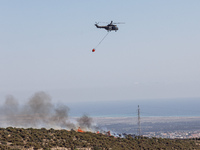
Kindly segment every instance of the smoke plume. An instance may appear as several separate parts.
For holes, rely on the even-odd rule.
[[[65,105],[56,105],[52,104],[50,96],[44,92],[37,92],[29,99],[27,103],[26,102],[23,106],[19,106],[19,104],[17,100],[11,95],[7,96],[3,105],[0,111],[0,126],[3,127],[13,126],[14,127],[26,127],[39,128],[43,127],[48,128],[56,128],[73,129],[77,129],[78,126],[85,129],[89,129],[93,128],[92,123],[92,119],[89,117],[85,115],[77,120],[77,123],[74,123],[70,122],[70,120],[68,116],[69,112],[70,109]]]
[[[85,115],[84,114],[81,118],[77,119],[77,121],[79,125],[80,126],[85,129],[90,129],[92,125],[92,120],[93,122],[92,118],[89,117]]]

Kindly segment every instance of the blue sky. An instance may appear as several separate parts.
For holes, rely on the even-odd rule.
[[[78,0],[73,1],[63,0],[55,1],[51,0],[35,1],[19,0],[17,1],[0,1],[0,67],[0,95],[1,101],[4,100],[6,95],[11,94],[21,101],[26,99],[36,92],[40,91],[44,91],[51,95],[54,101],[64,102],[65,101],[81,102],[90,101],[116,101],[146,99],[173,98],[200,97],[200,62],[199,58],[200,54],[200,21],[199,17],[200,11],[200,0],[170,0],[166,1],[154,0],[133,0],[125,0],[127,1],[115,0],[103,1],[89,0],[84,1]],[[95,22],[110,22],[111,20],[118,22],[126,22],[119,25],[119,31],[110,33],[97,49],[95,53],[90,52],[100,41],[107,32],[102,29],[97,29],[94,25]]]

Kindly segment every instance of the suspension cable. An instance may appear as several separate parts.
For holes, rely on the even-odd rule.
[[[110,32],[107,32],[107,33],[103,38],[95,47],[92,51],[93,52],[95,52],[95,49],[100,45]]]

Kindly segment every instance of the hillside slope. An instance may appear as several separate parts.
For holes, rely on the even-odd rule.
[[[110,149],[117,150],[121,150],[144,149],[188,149],[186,150],[193,149],[200,149],[200,147],[197,142],[199,141],[187,139],[183,140],[177,139],[172,139],[150,138],[134,138],[130,136],[126,136],[126,138],[118,138],[110,136],[88,132],[84,132],[82,133],[74,131],[47,129],[43,128],[39,129],[28,128],[28,129],[8,127],[9,128],[0,128],[0,149],[42,149],[46,150],[49,149],[75,150],[99,150],[103,149],[106,150]]]

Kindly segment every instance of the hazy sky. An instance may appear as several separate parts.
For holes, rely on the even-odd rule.
[[[56,101],[116,101],[144,99],[200,97],[200,28],[200,0],[128,0],[124,1],[120,0],[75,0],[71,1],[67,0],[36,0],[32,1],[22,0],[15,1],[0,0],[0,97],[2,102],[7,94],[12,94],[18,99],[23,100],[39,91],[47,92]],[[91,51],[100,41],[107,32],[106,30],[98,29],[94,26],[94,22],[109,22],[112,20],[115,22],[126,22],[117,26],[120,28],[117,32],[111,32],[96,50],[93,54]]]

